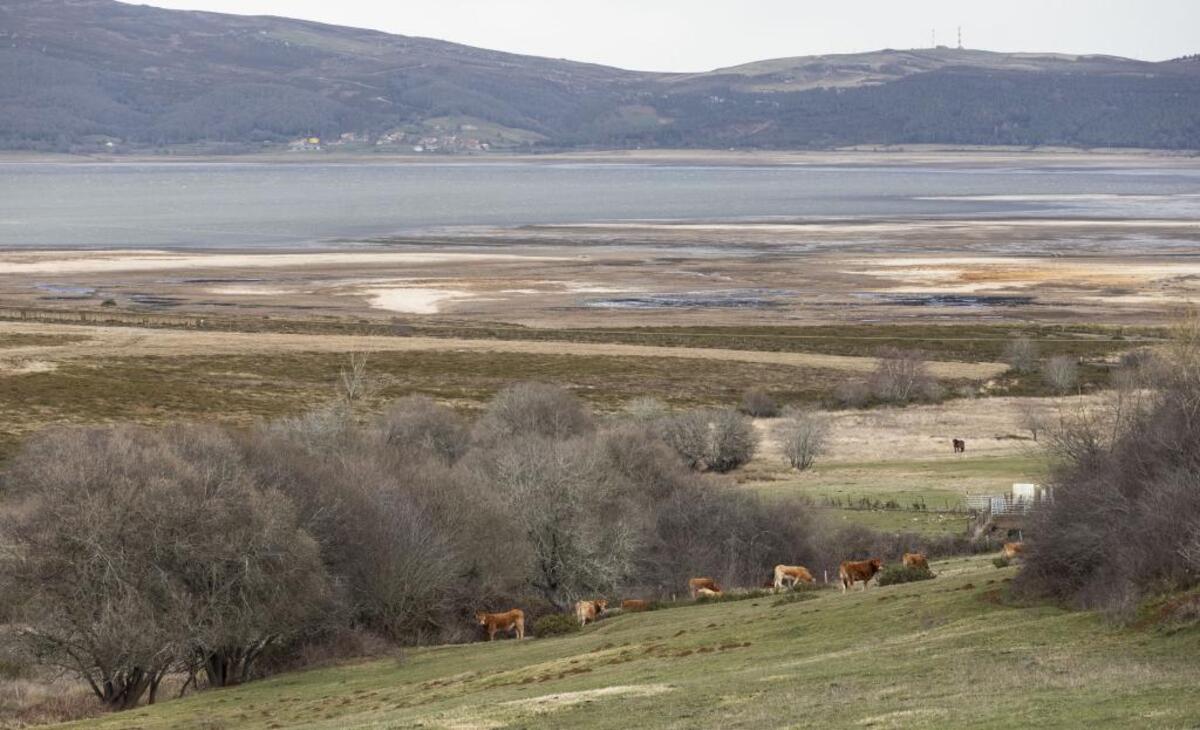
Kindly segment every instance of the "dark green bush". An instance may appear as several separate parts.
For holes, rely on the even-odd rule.
[[[538,637],[546,637],[566,635],[572,633],[578,632],[581,628],[576,617],[565,614],[548,614],[536,620],[533,627],[533,634]]]
[[[778,607],[789,604],[812,599],[817,597],[817,588],[808,588],[806,589],[799,589],[782,595],[772,602],[771,607]]]
[[[1003,568],[1008,566],[1011,564],[1011,560],[1003,556],[1000,556],[993,559],[993,565],[997,568]]]
[[[883,568],[877,580],[877,585],[882,586],[892,585],[931,579],[936,577],[927,567],[906,567],[902,565],[893,565]]]

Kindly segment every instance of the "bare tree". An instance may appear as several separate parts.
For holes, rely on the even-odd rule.
[[[153,703],[162,677],[171,669],[200,667],[213,685],[248,679],[264,648],[310,619],[327,589],[315,542],[298,528],[289,502],[256,486],[240,464],[238,451],[223,433],[207,428],[148,429],[121,427],[57,432],[38,439],[18,457],[9,474],[25,504],[4,525],[16,553],[1,565],[6,581],[20,592],[21,641],[37,658],[83,677],[101,701],[114,710],[135,707],[147,694]]]
[[[1019,373],[1028,373],[1036,370],[1039,356],[1039,349],[1036,343],[1028,337],[1020,337],[1010,341],[1006,346],[1003,355],[1003,361],[1009,364],[1012,370]]]
[[[353,404],[363,399],[368,392],[369,384],[367,370],[368,357],[366,353],[352,353],[348,355],[347,366],[339,371],[338,382],[338,391],[341,398],[348,404]]]
[[[1043,411],[1038,402],[1027,398],[1018,405],[1018,423],[1022,429],[1029,432],[1034,442],[1038,442],[1040,436],[1047,428],[1049,424]]]
[[[814,410],[793,410],[786,413],[783,421],[775,431],[785,457],[793,468],[802,471],[809,469],[825,450],[830,426],[828,417]]]
[[[532,586],[548,601],[562,610],[582,596],[611,590],[631,571],[638,542],[632,519],[622,519],[633,505],[623,504],[609,481],[602,451],[583,441],[553,441],[525,438],[503,445],[487,467],[487,481],[505,496],[512,516],[523,526],[530,547],[531,561],[529,568]]]
[[[877,367],[868,380],[873,396],[881,402],[901,404],[930,395],[933,387],[936,383],[929,374],[924,354],[918,351],[885,348],[879,352]]]
[[[1079,373],[1078,365],[1075,359],[1064,355],[1060,355],[1049,359],[1042,367],[1042,375],[1046,383],[1059,395],[1063,395],[1077,386]]]

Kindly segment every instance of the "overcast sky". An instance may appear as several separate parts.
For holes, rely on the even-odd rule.
[[[934,30],[938,44],[955,45],[957,26],[963,27],[964,46],[991,50],[1113,54],[1158,61],[1200,51],[1200,0],[858,0],[485,0],[153,0],[156,6],[246,14],[272,14],[448,40],[492,49],[593,62],[640,70],[699,71],[774,57],[930,46]]]

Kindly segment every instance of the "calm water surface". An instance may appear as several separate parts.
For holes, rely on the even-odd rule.
[[[214,163],[122,164],[30,164],[0,164],[0,247],[249,247],[327,245],[333,241],[457,227],[642,220],[759,220],[823,218],[1032,215],[1037,217],[1200,218],[1200,170],[1159,169],[1079,170],[816,167],[734,167],[574,164],[463,163],[388,165]]]

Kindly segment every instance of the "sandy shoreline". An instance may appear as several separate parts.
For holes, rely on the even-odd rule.
[[[412,154],[358,154],[329,151],[302,153],[284,151],[238,155],[176,155],[148,154],[112,155],[80,155],[0,151],[0,164],[196,164],[200,163],[393,165],[542,163],[551,164],[745,165],[764,166],[795,165],[937,165],[1006,166],[1016,164],[1111,167],[1140,165],[1200,167],[1200,152],[1189,150],[1113,149],[1092,149],[921,145],[907,145],[900,147],[878,146],[829,150],[713,150],[709,149],[583,150],[537,153],[502,153],[451,155]]]
[[[365,252],[348,250],[344,252],[235,254],[221,253],[179,253],[160,250],[84,251],[16,251],[0,252],[0,274],[42,275],[236,268],[278,268],[359,265],[375,266],[513,261],[554,261],[558,258],[532,255],[493,253],[423,252]]]

